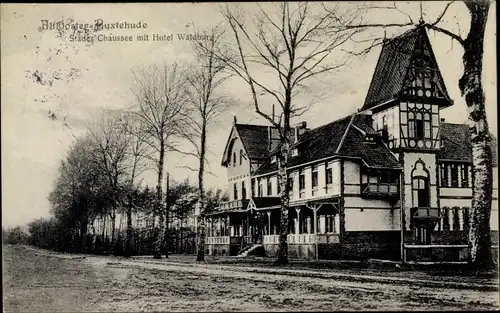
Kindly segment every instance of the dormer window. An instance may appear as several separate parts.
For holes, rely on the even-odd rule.
[[[296,148],[294,149],[293,149],[291,154],[293,158],[293,156],[298,156],[298,149]]]
[[[277,161],[277,156],[275,155],[274,154],[271,158],[271,164],[278,162]]]
[[[365,142],[368,143],[375,143],[376,141],[376,136],[372,134],[367,134],[365,137]]]

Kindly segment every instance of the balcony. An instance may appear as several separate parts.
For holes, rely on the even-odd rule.
[[[290,244],[325,244],[340,243],[340,234],[329,233],[327,234],[287,234],[287,243]],[[279,235],[264,235],[263,238],[263,244],[279,244]]]
[[[237,199],[239,200],[234,200],[222,203],[221,202],[220,209],[220,210],[224,210],[241,209],[246,209],[246,207],[248,204],[249,199]]]
[[[440,210],[439,208],[423,207],[414,207],[416,208],[412,208],[412,218],[416,220],[437,220],[441,218]]]
[[[399,187],[397,183],[365,183],[361,185],[362,195],[366,197],[397,197],[399,194]]]

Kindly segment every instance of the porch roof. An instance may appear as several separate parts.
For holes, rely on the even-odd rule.
[[[252,209],[259,210],[272,209],[279,208],[281,205],[281,201],[280,197],[254,197],[250,199],[250,201],[247,208]]]

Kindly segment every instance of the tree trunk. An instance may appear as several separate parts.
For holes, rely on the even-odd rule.
[[[289,138],[290,133],[289,118],[286,117],[286,111],[285,114],[285,118],[282,136],[280,153],[278,159],[278,172],[281,195],[280,196],[281,200],[279,234],[278,256],[275,263],[279,265],[288,264],[288,251],[287,238],[289,231],[289,194],[291,186],[289,185],[288,180],[289,175],[287,169],[290,143]]]
[[[161,256],[163,242],[164,232],[164,216],[162,208],[162,191],[163,171],[164,163],[165,147],[165,143],[161,140],[160,146],[160,150],[158,166],[158,176],[157,185],[156,190],[157,188],[157,193],[156,206],[157,204],[156,213],[159,218],[159,223],[158,227],[157,236],[155,239],[154,250],[154,254],[153,259],[162,259],[162,254]]]
[[[490,222],[492,199],[492,160],[491,141],[485,107],[485,98],[482,83],[482,63],[484,48],[484,35],[489,9],[489,1],[464,2],[471,13],[471,26],[469,34],[463,43],[464,51],[463,59],[464,73],[459,82],[459,87],[466,102],[469,116],[468,120],[472,146],[473,170],[473,188],[472,211],[470,216],[469,239],[470,257],[469,261],[472,267],[478,269],[491,269],[493,265],[491,246]]]
[[[115,210],[113,207],[111,214],[110,219],[111,217],[111,235],[110,248],[112,252],[114,251],[115,241],[115,237],[116,219],[116,215]]]
[[[168,258],[169,242],[169,220],[170,206],[168,197],[169,191],[169,173],[167,173],[166,191],[165,193],[166,197],[165,202],[166,209],[165,216],[165,232],[164,236],[165,240],[165,257]]]
[[[128,197],[127,212],[127,231],[125,249],[125,255],[126,257],[130,257],[132,255],[131,250],[132,228],[132,197],[129,193]]]
[[[204,164],[206,149],[206,119],[203,119],[203,122],[201,136],[201,144],[199,164],[198,178],[199,200],[199,208],[200,212],[198,220],[198,230],[197,235],[198,239],[197,246],[197,261],[202,262],[206,260],[204,259],[205,253],[205,205],[204,182]]]

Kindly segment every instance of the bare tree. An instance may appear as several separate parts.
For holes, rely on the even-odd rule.
[[[198,204],[199,213],[197,223],[197,261],[204,261],[205,231],[205,192],[204,179],[206,171],[207,135],[209,130],[218,116],[228,107],[230,100],[224,93],[222,89],[224,82],[229,78],[226,63],[217,58],[217,53],[226,54],[221,50],[226,33],[220,24],[204,33],[203,39],[194,42],[193,47],[196,58],[196,66],[191,67],[190,72],[187,77],[188,93],[187,110],[183,116],[182,131],[183,136],[193,149],[189,151],[179,151],[184,154],[195,157],[198,163],[197,171],[198,175]]]
[[[107,212],[111,220],[112,225],[111,232],[111,247],[115,241],[115,234],[116,214],[123,211],[123,189],[127,172],[127,155],[130,141],[125,128],[121,127],[118,117],[114,112],[108,111],[95,123],[89,127],[89,131],[93,144],[97,168],[106,178],[107,188],[110,199],[111,205]]]
[[[165,157],[167,152],[173,148],[174,144],[174,137],[177,133],[177,123],[183,111],[183,106],[185,103],[185,80],[183,72],[177,63],[161,67],[152,66],[146,69],[141,69],[133,72],[135,80],[133,90],[136,100],[135,109],[131,112],[144,127],[144,134],[140,137],[143,141],[155,154],[153,158],[157,172],[157,182],[156,191],[157,195],[156,214],[158,218],[158,226],[157,237],[155,241],[155,249],[154,258],[161,258],[161,250],[163,242],[164,232],[165,214],[163,207],[162,195],[163,195],[162,187]]]
[[[277,152],[278,160],[278,182],[281,192],[281,208],[279,248],[276,264],[288,264],[287,235],[289,231],[288,214],[289,205],[288,162],[291,140],[291,119],[301,115],[309,109],[312,103],[298,103],[296,99],[297,95],[308,91],[308,83],[321,75],[338,70],[346,63],[347,59],[333,61],[333,54],[355,31],[332,31],[334,20],[328,17],[332,14],[323,12],[317,4],[299,3],[266,4],[266,8],[259,7],[255,25],[245,24],[243,15],[228,7],[223,10],[223,14],[234,36],[236,61],[222,55],[218,55],[235,74],[244,80],[249,86],[255,111],[279,132],[280,146]],[[271,111],[272,101],[278,106],[277,119]],[[262,73],[265,73],[265,78],[261,77]]]
[[[424,21],[422,13],[419,21],[400,10],[395,3],[391,6],[369,7],[367,9],[381,9],[404,14],[407,18],[407,22],[395,23],[364,23],[362,14],[358,14],[348,21],[326,6],[327,13],[346,30],[353,29],[359,30],[366,29],[396,27],[423,27],[444,34],[460,44],[464,51],[462,58],[464,67],[463,75],[458,82],[459,89],[466,102],[472,147],[473,173],[473,188],[472,211],[470,216],[469,239],[469,247],[470,253],[469,264],[476,269],[490,269],[494,265],[491,248],[491,238],[490,223],[492,200],[492,186],[493,182],[492,169],[492,154],[491,139],[485,107],[485,97],[482,82],[485,27],[487,22],[490,5],[490,0],[479,0],[475,1],[454,1],[448,2],[438,16],[432,21]],[[470,21],[469,32],[464,39],[461,34],[440,26],[450,7],[455,4],[465,5],[470,15]],[[384,39],[380,36],[371,40],[369,46],[357,54],[364,54],[370,51],[373,47],[382,43]]]

